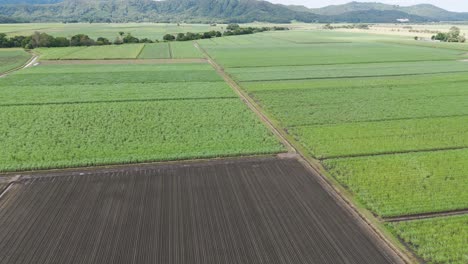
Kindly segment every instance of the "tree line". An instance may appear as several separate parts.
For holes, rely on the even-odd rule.
[[[157,40],[151,40],[147,38],[140,39],[131,35],[130,33],[120,32],[116,38],[112,41],[104,37],[100,37],[95,40],[84,34],[79,34],[75,35],[70,38],[62,37],[55,37],[46,33],[36,32],[29,36],[21,36],[7,37],[5,33],[0,33],[0,48],[19,48],[32,49],[42,47],[68,47],[89,46],[118,45],[128,43],[149,43],[160,42]],[[251,27],[243,28],[236,24],[231,24],[225,29],[227,29],[223,34],[219,31],[212,31],[201,33],[180,33],[176,35],[168,34],[164,36],[163,41],[187,41],[226,36],[252,34],[260,32],[275,30],[288,30],[288,28],[282,27],[265,27],[259,28]]]
[[[106,38],[102,37],[97,38],[96,40],[84,34],[79,34],[75,35],[70,38],[62,37],[55,37],[45,33],[36,32],[29,36],[21,36],[7,37],[5,33],[0,33],[0,48],[19,48],[32,49],[42,47],[71,47],[86,46],[117,45],[128,43],[151,43],[156,42],[147,38],[139,39],[133,36],[129,33],[119,32],[119,35],[112,41]]]
[[[164,41],[189,41],[203,39],[207,39],[225,36],[243,35],[252,34],[268,31],[290,30],[286,27],[241,27],[237,24],[231,24],[226,27],[227,30],[222,33],[219,31],[210,31],[202,33],[195,33],[189,32],[185,34],[183,33],[179,33],[175,35],[171,34],[166,34],[163,38]]]

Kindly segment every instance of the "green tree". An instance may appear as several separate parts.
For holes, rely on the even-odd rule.
[[[109,40],[106,38],[102,37],[98,37],[96,43],[96,45],[109,45],[111,44]]]
[[[178,33],[176,39],[178,41],[185,41],[187,40],[185,34],[183,33]]]
[[[229,24],[226,29],[229,30],[234,31],[239,29],[241,27],[237,24]]]
[[[168,41],[174,41],[175,39],[175,37],[174,36],[170,34],[166,34],[165,36],[164,34],[163,40]]]

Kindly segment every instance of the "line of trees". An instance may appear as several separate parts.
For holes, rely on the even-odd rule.
[[[116,38],[112,41],[104,37],[100,37],[95,40],[84,34],[79,34],[75,35],[70,38],[62,37],[55,37],[46,33],[35,32],[30,36],[21,36],[7,37],[5,33],[0,33],[0,48],[12,48],[16,47],[20,48],[31,49],[42,47],[71,47],[86,46],[117,45],[128,43],[149,43],[160,42],[157,40],[154,41],[147,38],[140,39],[131,35],[130,33],[120,32]],[[180,33],[176,35],[166,34],[163,38],[164,41],[189,41],[203,39],[207,39],[225,36],[242,35],[251,34],[268,31],[289,30],[287,27],[241,27],[237,24],[229,24],[226,29],[227,29],[223,34],[219,31],[212,31],[201,33],[194,33],[190,32],[186,33]]]
[[[203,39],[207,39],[225,36],[227,36],[253,34],[261,32],[269,31],[290,30],[285,27],[276,27],[278,26],[272,27],[241,27],[237,24],[229,24],[226,29],[227,29],[223,34],[219,31],[212,31],[201,33],[195,33],[189,32],[185,34],[183,33],[178,33],[177,35],[167,34],[163,37],[163,41],[189,41]]]
[[[42,47],[67,47],[88,46],[113,45],[118,45],[126,43],[152,43],[155,42],[147,38],[139,39],[133,36],[129,33],[119,32],[119,34],[113,42],[108,39],[103,37],[100,37],[95,40],[84,34],[79,34],[75,35],[70,38],[62,37],[55,37],[45,33],[36,32],[30,36],[21,36],[7,37],[5,33],[0,33],[0,48],[12,48],[16,47],[21,48],[32,49]]]
[[[449,31],[448,33],[437,33],[436,35],[432,36],[432,40],[436,40],[444,42],[462,42],[462,43],[466,42],[466,38],[464,34],[461,34],[461,32],[459,28],[457,27],[452,27]]]

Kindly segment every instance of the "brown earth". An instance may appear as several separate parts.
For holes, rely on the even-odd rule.
[[[354,220],[350,214],[336,203],[318,182],[316,177],[295,159],[262,158],[263,159],[221,160],[186,164],[130,166],[126,168],[97,170],[84,173],[80,170],[50,173],[35,173],[25,176],[10,187],[0,201],[0,263],[16,264],[41,263],[104,263],[167,264],[270,263],[281,264],[310,263],[341,263],[372,264],[399,263],[379,247]]]

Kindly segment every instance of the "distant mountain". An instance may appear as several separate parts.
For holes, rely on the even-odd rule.
[[[165,22],[250,22],[259,21],[283,23],[287,23],[294,19],[306,22],[315,22],[322,19],[320,15],[316,15],[309,12],[297,12],[281,5],[276,5],[266,1],[250,0],[167,0],[163,1],[145,0],[66,0],[53,4],[44,4],[48,0],[1,0],[0,1],[17,2],[22,4],[0,4],[0,15],[22,18],[27,18],[34,21],[71,21],[114,22],[142,21]],[[36,1],[42,1],[43,4],[37,4]]]
[[[25,4],[30,5],[47,4],[54,4],[59,3],[64,1],[62,0],[0,0],[0,5],[8,5]]]
[[[424,20],[429,21],[459,21],[468,20],[468,13],[451,12],[430,4],[423,4],[408,6],[391,5],[373,2],[349,2],[351,3],[340,5],[333,5],[322,8],[310,9],[305,7],[299,8],[296,5],[289,8],[293,10],[300,10],[324,16],[340,17],[346,20],[345,18],[354,16],[356,20],[366,21],[367,20],[374,20],[375,14],[380,14],[387,18],[393,17],[396,15],[400,14],[401,18],[406,18],[416,22]],[[376,11],[381,11],[380,13]]]
[[[468,13],[459,13],[447,11],[432,5],[418,5],[407,7],[403,7],[378,3],[366,3],[352,2],[348,4],[330,6],[318,9],[310,9],[303,6],[286,6],[259,0],[166,0],[162,1],[152,0],[0,0],[0,16],[13,21],[27,20],[34,22],[202,22],[206,23],[215,22],[238,22],[238,23],[259,21],[263,22],[286,23],[293,21],[330,23],[332,22],[373,23],[392,23],[400,19],[408,19],[412,22],[447,21],[455,21],[468,20]]]

